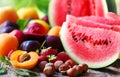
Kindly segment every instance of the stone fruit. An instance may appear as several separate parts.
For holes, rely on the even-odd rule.
[[[24,51],[20,50],[17,50],[13,52],[10,56],[10,61],[13,66],[17,68],[31,69],[35,67],[37,65],[38,59],[38,54],[35,52],[30,52],[28,53]]]
[[[120,39],[120,33],[109,29],[103,28],[99,28],[99,25],[93,24],[92,22],[88,24],[87,23],[83,25],[84,21],[83,21],[78,24],[74,22],[71,22],[72,20],[70,22],[66,20],[68,22],[65,22],[62,26],[60,33],[60,38],[64,47],[65,51],[67,52],[70,57],[78,63],[85,63],[87,64],[89,68],[101,68],[107,66],[111,64],[117,60],[120,52],[120,42],[119,37]],[[95,27],[89,26],[89,25],[93,25],[97,27]],[[112,25],[108,25],[104,24],[106,26],[110,26]],[[96,24],[100,24],[102,23],[98,23]],[[104,20],[103,22],[105,22]]]
[[[0,56],[7,56],[10,51],[16,49],[17,49],[19,44],[18,45],[18,41],[16,37],[12,35],[7,33],[2,33],[4,34],[0,34]]]
[[[20,49],[26,51],[30,52],[31,51],[36,51],[38,48],[38,51],[41,45],[38,41],[34,40],[25,40],[27,41],[23,41],[20,46]]]
[[[27,27],[24,31],[25,34],[29,34],[37,36],[41,36],[46,35],[46,31],[44,27],[41,25],[37,23],[33,23],[28,25],[30,27]]]
[[[15,29],[19,29],[19,26],[14,22],[12,22],[8,20],[4,22],[3,22],[0,27],[1,31],[0,29],[0,33],[8,33],[14,30]]]
[[[12,22],[8,20],[7,20],[0,25],[4,27],[9,27],[10,26],[16,29],[19,29],[19,25],[14,22]]]
[[[50,27],[48,23],[43,20],[35,19],[33,21],[32,19],[29,23],[29,24],[36,23],[37,23],[44,27],[45,29],[46,35],[47,33],[48,32]]]
[[[9,33],[15,29],[14,27],[8,26],[1,26],[0,29],[0,34],[5,33]]]
[[[63,0],[65,1],[57,0],[51,0],[49,6],[49,14],[48,12],[49,16],[49,21],[52,27],[53,26],[62,26],[62,24],[65,20],[66,19],[66,15],[73,15],[78,17],[83,16],[88,16],[93,15],[100,16],[104,16],[107,11],[107,7],[106,2],[105,0],[98,0],[100,1],[96,0],[71,0],[73,1],[69,0]]]
[[[31,18],[36,19],[40,18],[38,16],[37,10],[35,8],[31,7],[24,7],[20,8],[17,12],[17,13],[20,19],[26,19]]]
[[[55,26],[53,27],[48,31],[47,35],[50,36],[58,36],[59,38],[59,33],[61,29],[61,27],[59,26]]]
[[[57,36],[46,36],[46,41],[47,45],[53,48],[58,49],[58,51],[64,50],[63,49],[62,44],[59,37]]]
[[[48,23],[49,23],[47,14],[46,16],[43,17],[42,20]]]
[[[0,24],[1,24],[6,21],[8,20],[14,22],[16,22],[18,20],[18,16],[16,12],[16,10],[11,7],[1,7],[0,10]]]
[[[19,42],[20,43],[21,43],[25,40],[25,36],[21,30],[16,29],[12,31],[11,30],[10,34],[14,35],[17,39]]]

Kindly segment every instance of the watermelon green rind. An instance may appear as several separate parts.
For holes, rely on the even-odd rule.
[[[65,35],[67,30],[66,31],[67,27],[66,25],[69,25],[66,23],[65,22],[62,26],[60,33],[60,38],[62,42],[63,46],[65,50],[72,59],[76,61],[76,62],[80,64],[80,63],[84,63],[88,64],[89,68],[102,68],[107,66],[111,64],[117,60],[119,56],[120,49],[119,47],[116,51],[116,53],[115,53],[110,57],[109,58],[109,59],[99,62],[93,62],[85,61],[84,59],[84,62],[81,58],[77,58],[79,57],[75,55],[77,54],[72,53],[74,52],[74,48],[73,50],[71,46],[73,45],[71,43],[70,45],[67,41],[70,39],[67,39],[72,37],[68,35]],[[78,49],[78,51],[79,51],[79,50]],[[106,55],[107,57],[107,54]],[[94,56],[94,55],[93,54],[93,56]]]
[[[114,0],[106,0],[107,5],[108,9],[109,12],[113,12],[116,13],[117,12],[116,5],[116,1]]]

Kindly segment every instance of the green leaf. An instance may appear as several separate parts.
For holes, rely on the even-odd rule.
[[[7,73],[7,69],[5,68],[0,68],[0,75],[5,74]]]
[[[9,65],[11,65],[11,64],[7,57],[5,56],[1,56],[0,58],[0,62],[4,62]]]
[[[16,75],[25,76],[29,76],[30,77],[39,75],[37,74],[39,73],[29,70],[20,68],[16,68],[15,71]]]
[[[29,21],[27,18],[27,20],[19,19],[17,22],[18,26],[19,24],[20,30],[24,30],[27,25]]]

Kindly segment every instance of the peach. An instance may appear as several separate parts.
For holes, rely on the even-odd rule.
[[[18,16],[16,12],[16,10],[11,7],[0,7],[0,24],[1,24],[7,20],[14,22],[16,22],[18,20]]]

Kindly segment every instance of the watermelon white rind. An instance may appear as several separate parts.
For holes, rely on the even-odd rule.
[[[65,50],[72,59],[76,61],[76,62],[80,64],[80,63],[84,63],[88,64],[89,68],[102,68],[107,66],[111,64],[117,60],[119,55],[120,49],[120,33],[114,31],[101,28],[86,27],[84,26],[74,24],[76,23],[72,23],[70,24],[65,22],[62,26],[60,33],[60,38],[62,42],[63,46]],[[77,38],[73,38],[73,34],[81,33],[82,32],[89,37],[90,34],[94,41],[94,39],[106,39],[110,40],[110,43],[105,45],[100,45],[97,43],[99,45],[94,46],[93,44],[95,41],[91,44],[90,42],[91,40],[87,41],[89,42],[85,41],[86,42],[77,40],[76,39],[80,37],[78,35]],[[84,36],[83,34],[82,36]]]

